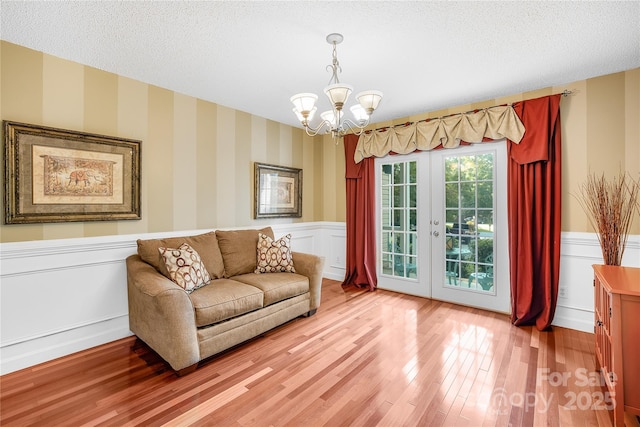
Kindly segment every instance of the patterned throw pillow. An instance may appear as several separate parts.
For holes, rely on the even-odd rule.
[[[295,273],[292,256],[290,248],[290,244],[291,234],[288,234],[275,241],[270,237],[262,233],[259,233],[257,252],[257,265],[255,273],[265,273],[286,272]]]
[[[208,284],[212,280],[202,261],[198,253],[187,243],[183,243],[180,247],[176,249],[172,248],[160,247],[158,249],[168,271],[171,279],[188,293],[190,293],[199,288]]]

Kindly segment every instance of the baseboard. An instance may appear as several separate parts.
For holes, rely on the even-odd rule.
[[[132,335],[128,323],[128,314],[119,317],[72,329],[20,342],[0,348],[0,375],[27,368],[65,356],[83,350],[120,339]]]
[[[335,273],[331,272],[325,272],[323,275],[324,278],[335,280],[342,282],[344,279],[344,274]]]
[[[589,333],[594,333],[594,310],[587,310],[580,308],[575,308],[557,305],[552,325],[576,330]]]

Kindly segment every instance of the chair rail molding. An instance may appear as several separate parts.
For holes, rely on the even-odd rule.
[[[131,335],[128,325],[128,312],[125,258],[137,251],[136,240],[198,234],[212,230],[207,229],[145,234],[21,242],[0,244],[0,374],[5,374]],[[560,295],[553,325],[593,332],[593,278],[591,265],[603,262],[596,234],[564,232],[561,241]],[[341,222],[309,222],[271,225],[276,236],[292,233],[292,250],[311,253],[325,257],[324,277],[342,281],[346,267],[346,224]],[[640,235],[629,236],[623,265],[640,267]],[[265,224],[233,228],[262,228]]]

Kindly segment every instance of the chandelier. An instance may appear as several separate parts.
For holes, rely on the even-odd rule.
[[[355,120],[345,118],[343,108],[349,96],[353,90],[352,86],[340,83],[337,73],[342,72],[337,56],[336,46],[343,41],[343,35],[334,32],[326,37],[326,41],[333,46],[333,62],[325,68],[332,70],[332,75],[328,85],[323,89],[331,103],[332,109],[319,114],[322,120],[317,126],[313,127],[310,124],[317,110],[316,103],[318,96],[312,93],[301,93],[294,95],[290,99],[294,106],[293,110],[309,136],[314,136],[320,133],[331,133],[334,138],[340,137],[350,131],[360,135],[368,124],[370,116],[378,106],[383,96],[382,92],[374,90],[363,91],[356,95],[357,103],[350,108]]]

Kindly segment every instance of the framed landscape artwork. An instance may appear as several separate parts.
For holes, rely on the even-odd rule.
[[[52,222],[135,220],[141,218],[140,205],[140,141],[59,129],[8,121],[4,121],[5,163],[5,224],[43,223]]]
[[[266,164],[262,163],[255,163],[255,218],[294,217],[302,217],[302,169],[293,168]]]

